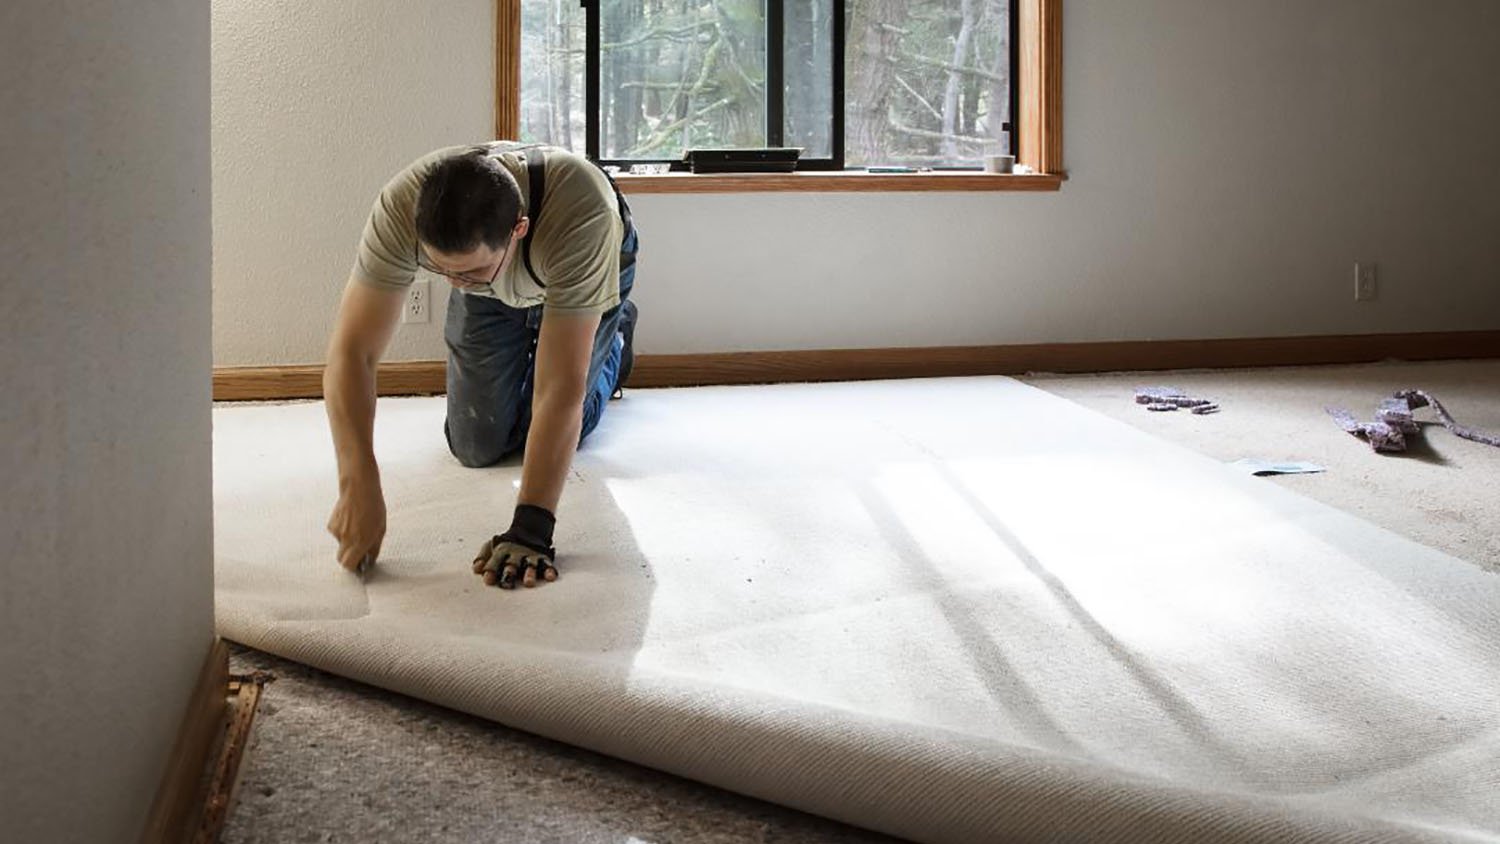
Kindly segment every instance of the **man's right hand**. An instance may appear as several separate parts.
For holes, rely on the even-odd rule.
[[[399,321],[405,293],[367,284],[350,274],[331,341],[323,376],[325,403],[338,465],[339,497],[326,527],[339,543],[337,560],[346,570],[355,571],[377,559],[386,529],[386,512],[373,445],[373,429],[376,405],[376,366]]]
[[[379,482],[341,484],[340,495],[327,524],[328,531],[339,543],[337,558],[341,566],[350,571],[358,571],[362,565],[373,564],[378,556],[386,529],[386,508]]]

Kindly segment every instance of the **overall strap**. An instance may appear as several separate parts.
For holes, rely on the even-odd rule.
[[[545,156],[541,150],[533,147],[526,150],[527,169],[529,186],[528,203],[529,229],[522,242],[522,255],[525,268],[540,288],[546,286],[533,268],[530,258],[531,245],[533,236],[538,229],[545,192]]]

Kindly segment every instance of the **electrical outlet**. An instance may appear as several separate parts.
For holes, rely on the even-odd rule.
[[[1355,266],[1355,300],[1362,302],[1375,300],[1377,294],[1377,283],[1376,264],[1368,262],[1357,262]]]
[[[430,319],[430,292],[428,279],[416,279],[409,287],[401,319],[402,323],[428,323]]]

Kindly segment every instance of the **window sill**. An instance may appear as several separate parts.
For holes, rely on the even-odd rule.
[[[632,194],[776,192],[935,192],[1002,191],[1040,192],[1059,191],[1066,174],[992,174],[976,172],[937,172],[902,174],[873,174],[861,171],[831,172],[809,172],[782,174],[753,173],[735,174],[712,174],[672,173],[657,175],[617,174],[615,179],[622,192]]]

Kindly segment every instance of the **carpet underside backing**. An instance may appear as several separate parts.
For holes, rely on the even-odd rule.
[[[487,589],[468,567],[477,546],[508,523],[520,465],[464,470],[445,451],[442,399],[381,399],[375,434],[390,522],[381,562],[365,581],[338,568],[324,525],[336,495],[335,466],[321,403],[215,409],[216,592],[220,635],[325,670],[739,792],[919,841],[1500,841],[1500,577],[1005,377],[971,379],[631,391],[579,452],[558,515],[559,581],[530,591]]]

